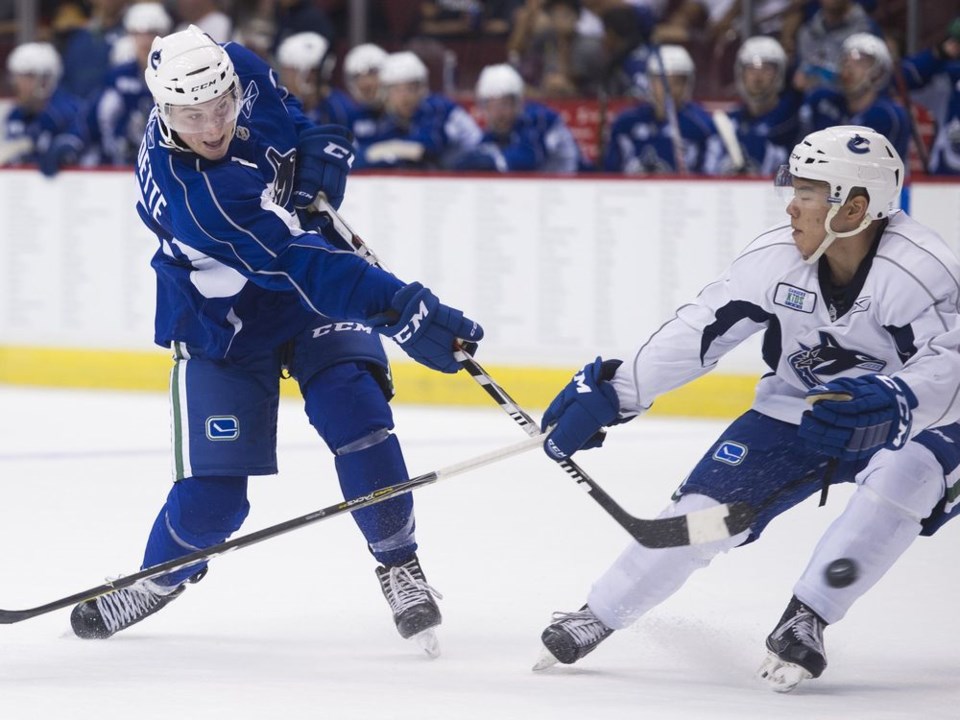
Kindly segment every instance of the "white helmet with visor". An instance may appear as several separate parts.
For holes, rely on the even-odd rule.
[[[179,133],[199,133],[234,122],[239,114],[240,104],[240,92],[239,81],[230,58],[226,51],[194,24],[186,29],[154,40],[144,77],[158,108],[161,121],[161,132],[165,141],[178,148],[184,148],[174,140],[171,131]]]
[[[886,218],[897,208],[904,178],[904,163],[888,139],[870,128],[859,126],[834,126],[807,135],[792,151],[788,164],[781,167],[775,182],[778,187],[791,189],[787,194],[791,196],[794,177],[827,183],[826,200],[831,205],[825,220],[826,237],[818,250],[805,260],[812,265],[836,239],[860,233],[873,221]],[[832,220],[857,188],[865,190],[868,196],[867,213],[858,227],[846,232],[835,232],[831,227]]]

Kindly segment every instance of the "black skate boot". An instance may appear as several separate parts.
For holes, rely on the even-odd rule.
[[[405,639],[415,637],[427,653],[433,657],[439,655],[439,648],[433,628],[440,625],[442,617],[434,597],[442,600],[442,595],[427,583],[416,554],[411,559],[401,565],[376,567],[376,572],[382,591],[390,606],[398,632]]]
[[[766,646],[769,652],[758,673],[759,677],[769,683],[773,690],[780,692],[790,692],[804,680],[819,677],[827,665],[822,632],[827,623],[794,596],[787,607],[777,627],[766,639]]]
[[[545,651],[532,669],[541,670],[558,663],[569,664],[574,663],[593,651],[600,643],[614,632],[595,616],[587,604],[578,611],[569,613],[559,612],[553,613],[553,622],[540,634]]]
[[[71,626],[77,636],[84,639],[105,639],[157,612],[178,597],[185,589],[188,583],[196,583],[207,573],[205,568],[176,587],[161,586],[150,580],[145,580],[128,587],[120,589],[78,604],[71,613]]]

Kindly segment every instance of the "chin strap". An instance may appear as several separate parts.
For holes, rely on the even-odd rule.
[[[826,231],[826,235],[820,246],[809,257],[803,260],[806,264],[811,265],[817,263],[820,258],[833,243],[836,239],[848,237],[859,233],[866,229],[873,221],[873,219],[868,213],[856,229],[844,232],[834,232],[831,227],[832,221],[841,208],[841,205],[834,205],[828,212],[824,222],[824,227]]]

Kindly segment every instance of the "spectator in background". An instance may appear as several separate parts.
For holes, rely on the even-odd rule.
[[[233,25],[229,16],[221,10],[217,0],[175,0],[176,13],[180,21],[177,30],[185,30],[191,25],[197,26],[215,41],[221,44],[228,41],[232,38]]]
[[[960,175],[960,16],[949,25],[946,37],[936,46],[904,59],[901,64],[904,78],[908,87],[913,90],[925,88],[923,101],[937,120],[937,131],[929,156],[928,172],[943,175]]]
[[[555,111],[537,103],[524,101],[524,83],[519,74],[509,64],[497,64],[484,67],[479,76],[475,93],[481,115],[485,122],[485,131],[480,145],[464,154],[456,164],[456,169],[476,171],[537,171],[549,173],[574,173],[580,164],[580,153],[574,137]]]
[[[844,40],[851,35],[858,33],[880,34],[880,29],[867,13],[863,6],[851,0],[820,0],[820,9],[806,22],[801,25],[797,33],[797,59],[798,67],[793,78],[793,87],[801,92],[808,93],[819,87],[835,87],[837,83],[841,51]]]
[[[5,119],[2,144],[0,148],[0,165],[36,163],[46,153],[55,137],[67,129],[81,107],[80,101],[58,85],[63,73],[62,61],[54,46],[45,42],[32,42],[18,45],[7,58],[7,70],[15,93],[14,104]]]
[[[797,115],[802,99],[801,95],[790,88],[785,88],[787,56],[781,45],[772,37],[756,36],[746,40],[738,51],[735,67],[736,85],[741,101],[729,114],[744,161],[742,167],[737,167],[730,147],[720,161],[719,171],[723,173],[740,172],[751,174],[774,175],[782,164],[787,162],[788,155],[799,139],[800,125]]]
[[[65,166],[78,164],[93,165],[131,166],[135,163],[148,118],[154,102],[145,82],[144,75],[154,37],[168,34],[174,23],[160,2],[139,2],[130,6],[124,14],[123,25],[127,35],[114,44],[115,52],[126,39],[132,44],[133,58],[114,67],[107,75],[104,88],[96,99],[83,114],[76,117],[67,131],[57,135],[39,161],[40,169],[45,175],[52,176]]]
[[[380,90],[379,72],[388,55],[383,49],[373,43],[366,43],[353,47],[346,55],[344,61],[344,79],[346,87],[356,106],[351,128],[358,144],[365,144],[376,134],[379,121],[383,113],[383,96]]]
[[[111,66],[110,57],[113,46],[124,34],[122,22],[128,0],[90,0],[93,15],[87,20],[79,8],[79,4],[67,3],[59,8],[52,24],[63,61],[64,72],[61,83],[68,93],[84,101],[92,101],[103,88],[105,77]]]
[[[514,13],[523,3],[523,0],[425,0],[419,4],[421,16],[419,30],[422,35],[442,38],[474,35],[495,36],[506,36],[510,31]]]
[[[330,78],[335,60],[334,56],[328,55],[329,43],[322,35],[312,32],[303,32],[289,36],[280,45],[277,52],[277,60],[280,82],[301,101],[305,115],[317,125],[334,124],[350,127],[357,110],[356,104],[348,94],[330,86]]]
[[[413,52],[398,52],[388,56],[381,66],[379,78],[384,94],[384,114],[378,122],[376,132],[370,137],[357,140],[359,148],[356,167],[411,167],[448,169],[453,167],[461,155],[478,146],[483,133],[466,110],[451,100],[441,95],[429,93],[427,68]]]
[[[805,134],[837,125],[856,125],[868,127],[887,137],[901,157],[906,157],[910,138],[910,121],[905,109],[886,94],[892,71],[892,59],[886,43],[876,36],[868,33],[858,33],[848,36],[841,48],[839,71],[839,89],[820,88],[811,93],[802,106],[800,115]]]
[[[682,46],[664,45],[650,57],[647,80],[650,88],[650,102],[640,104],[621,113],[613,123],[603,160],[604,171],[632,174],[697,173],[713,171],[713,160],[708,158],[708,142],[717,134],[709,114],[691,99],[695,76],[694,64],[688,52]],[[665,90],[665,84],[669,89],[669,95]]]
[[[509,57],[538,96],[551,97],[566,97],[580,95],[595,95],[601,85],[605,68],[605,59],[601,37],[581,32],[578,28],[581,12],[580,0],[527,0],[518,12],[516,25],[508,43]]]

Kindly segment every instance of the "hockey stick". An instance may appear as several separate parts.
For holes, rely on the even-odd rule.
[[[712,113],[712,118],[718,134],[731,160],[731,165],[734,173],[742,173],[745,169],[745,160],[742,147],[737,137],[733,123],[729,115],[721,110],[717,110]]]
[[[23,610],[0,610],[0,624],[12,624],[96,598],[109,592],[132,586],[138,582],[169,573],[263,541],[320,521],[368,507],[459,474],[479,468],[537,447],[542,443],[543,437],[532,437],[522,442],[480,455],[460,462],[372,492],[242,536],[209,547],[147,568],[43,605]]]
[[[677,108],[672,95],[666,67],[663,62],[660,44],[650,44],[660,70],[659,79],[662,85],[664,94],[664,109],[671,132],[674,160],[677,174],[683,175],[687,173],[684,154],[684,145],[682,136],[680,132]]]
[[[568,459],[558,463],[576,482],[586,488],[590,496],[639,543],[650,548],[663,548],[705,543],[726,539],[748,529],[754,517],[754,513],[750,506],[744,503],[725,504],[675,517],[651,519],[642,519],[630,515],[573,461]],[[537,423],[510,398],[507,394],[465,350],[460,349],[454,355],[467,371],[514,421],[530,436],[542,438]],[[313,209],[328,216],[334,229],[345,243],[354,248],[369,262],[382,268],[376,257],[359,236],[355,234],[323,197],[318,197]]]

